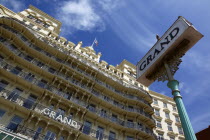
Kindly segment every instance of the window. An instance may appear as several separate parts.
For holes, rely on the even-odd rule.
[[[59,140],[65,140],[65,137],[64,136],[60,136]]]
[[[46,88],[45,87],[47,83],[48,82],[42,79],[43,80],[39,81],[37,85],[42,88]]]
[[[64,115],[65,114],[65,110],[61,108],[59,108],[57,112],[57,116],[60,115]]]
[[[63,92],[61,87],[56,93],[56,94],[61,95]]]
[[[69,117],[68,115],[68,119],[72,119],[73,117],[73,113],[70,113]]]
[[[12,50],[16,50],[17,48],[14,44],[10,44],[12,45],[9,45],[9,48]]]
[[[50,53],[46,52],[45,53],[46,55],[50,57],[52,56]]]
[[[151,132],[152,134],[152,130],[146,127],[146,133],[150,134]]]
[[[138,129],[142,130],[143,129],[143,125],[142,124],[138,122],[137,124],[138,128]]]
[[[15,67],[11,70],[12,73],[18,75],[22,70],[23,69],[17,66]]]
[[[95,108],[97,107],[93,104],[89,104],[91,105],[88,105],[88,109],[92,112],[95,112],[97,110]]]
[[[131,111],[135,110],[134,109],[133,106],[128,106],[128,110]]]
[[[2,118],[6,111],[5,111],[1,109],[0,110],[0,120]]]
[[[180,127],[178,127],[179,134],[183,135],[184,133],[183,134],[183,129]]]
[[[2,37],[0,37],[0,42],[4,42],[6,39]]]
[[[10,120],[10,122],[7,127],[9,129],[14,131],[17,130],[18,125],[21,123],[22,119],[22,118],[16,115]]]
[[[133,120],[127,120],[127,125],[129,128],[133,128],[134,126]]]
[[[154,104],[157,105],[158,105],[158,100],[156,99],[154,99]]]
[[[173,111],[177,111],[177,109],[175,105],[173,107]]]
[[[30,19],[31,19],[35,18],[31,15],[26,16]]]
[[[53,74],[57,71],[55,69],[50,67],[48,70],[48,71]]]
[[[158,128],[162,128],[161,121],[157,120],[156,123],[156,124]]]
[[[117,115],[113,114],[112,115],[111,119],[113,122],[117,122],[117,117],[118,119]]]
[[[47,24],[42,25],[46,28],[47,28],[51,25]]]
[[[167,103],[163,103],[163,107],[166,108],[167,108]]]
[[[37,96],[36,96],[32,94],[30,94],[30,95],[26,101],[24,102],[23,106],[29,109],[31,109],[35,102],[36,102]]]
[[[178,116],[175,116],[175,118],[176,122],[180,122],[180,120]]]
[[[109,101],[111,99],[109,97],[105,96],[104,95],[104,100]]]
[[[16,101],[19,96],[21,92],[22,92],[24,91],[18,88],[15,88],[10,94],[8,97],[8,100],[15,101]]]
[[[54,108],[54,105],[52,103],[49,108],[51,110],[55,109]]]
[[[0,92],[5,89],[5,87],[10,83],[4,80],[1,80],[0,83]]]
[[[1,54],[0,56],[0,60],[1,62],[4,58]]]
[[[160,113],[158,109],[155,109],[155,114],[156,116],[160,116]]]
[[[27,76],[26,74],[25,80],[29,81],[29,82],[33,81],[33,80],[35,76],[36,75],[34,75],[30,73],[29,72]]]
[[[28,39],[23,36],[21,36],[21,39],[24,41],[28,41],[26,40]]]
[[[39,139],[39,135],[40,135],[43,128],[42,127],[38,127],[37,131],[35,133],[34,138],[33,136],[34,140]]]
[[[42,23],[43,22],[39,19],[38,19],[34,22],[38,23]]]
[[[116,133],[111,131],[110,131],[109,135],[109,139],[107,140],[116,140]]]
[[[37,46],[33,45],[34,49],[38,51],[39,52],[41,52],[43,50]]]
[[[165,112],[165,117],[168,119],[170,119],[170,116],[168,112]]]
[[[34,59],[34,58],[28,55],[27,56],[26,55],[24,59],[30,62]]]
[[[171,123],[167,123],[168,127],[169,132],[170,131],[173,131]]]
[[[163,135],[164,134],[159,134],[158,132],[158,140],[164,140]]]
[[[61,62],[63,61],[61,59],[56,57],[56,61]]]
[[[34,25],[30,23],[29,22],[29,27],[31,27],[31,29]]]
[[[170,140],[175,140],[175,137],[170,137]]]
[[[64,93],[63,97],[69,100],[70,100],[70,99],[72,95],[70,92],[66,92],[68,93]]]
[[[134,140],[134,138],[130,136],[128,136],[127,135],[126,140]]]
[[[38,62],[37,65],[39,67],[43,67],[45,65],[41,62]]]
[[[118,106],[119,102],[118,102],[114,100],[114,105]]]
[[[85,121],[84,124],[83,129],[83,133],[89,135],[91,130],[91,124],[92,126],[91,122],[87,121]]]
[[[107,113],[106,115],[107,111],[103,109],[101,109],[101,116],[106,118],[107,117]]]
[[[56,138],[56,134],[53,132],[48,130],[46,135],[44,139],[45,140],[54,140]]]
[[[97,130],[96,135],[97,140],[103,140],[103,138],[104,128],[99,126],[98,126]]]

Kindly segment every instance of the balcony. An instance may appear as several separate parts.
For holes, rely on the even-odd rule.
[[[125,94],[121,92],[116,91],[114,88],[109,85],[106,84],[98,80],[96,80],[96,79],[85,72],[78,68],[75,68],[68,63],[66,62],[62,64],[67,64],[67,65],[81,73],[86,74],[84,75],[89,76],[89,79],[91,76],[91,79],[96,81],[99,84],[103,86],[108,88],[114,92],[119,94],[120,95],[130,99],[133,99],[144,103],[148,105],[149,105],[149,103],[136,96]],[[55,60],[55,61],[59,61],[59,63],[63,62],[58,58],[49,54],[49,53],[42,50],[38,47],[32,44],[31,45],[30,43],[25,37],[19,34],[18,34],[20,38],[20,39],[24,41],[24,43],[29,43],[30,45],[27,46],[29,46],[48,56]],[[55,71],[56,70],[53,70],[49,68],[48,71],[52,73],[53,75]],[[15,50],[17,53],[18,55],[20,51],[16,49]],[[23,57],[27,57],[25,54],[24,56],[20,56]],[[33,62],[31,63],[35,63],[37,62]],[[15,48],[11,49],[14,50],[14,49]],[[31,61],[30,59],[29,63]],[[112,77],[111,77],[112,79],[114,78]],[[8,28],[10,28],[9,26]],[[8,46],[7,44],[6,46]],[[9,46],[11,46],[10,44]],[[59,49],[61,49],[60,47]]]
[[[13,71],[13,73],[19,76],[28,81],[33,82],[31,83],[35,84],[41,88],[47,89],[52,92],[60,96],[62,95],[63,97],[64,93],[60,91],[59,91],[54,87],[53,86],[48,84],[47,81],[43,80],[38,80],[35,76],[29,77],[30,73],[24,72],[23,71],[18,69],[14,69],[14,67],[13,66],[8,64],[4,61],[0,61],[0,67],[2,67],[8,71]],[[148,114],[141,109],[135,108],[133,108],[131,109],[119,103],[117,103],[113,100],[109,98],[109,99],[104,96],[100,93],[94,90],[92,90],[85,85],[81,84],[80,82],[73,79],[69,77],[67,80],[76,86],[80,86],[79,87],[84,89],[96,96],[103,100],[112,104],[115,105],[115,106],[130,112],[134,112],[142,115],[152,120],[152,119],[151,115]],[[71,101],[72,101],[84,107],[88,106],[87,105],[86,103],[80,101],[72,98]],[[153,121],[154,123],[154,120]]]
[[[4,126],[2,125],[0,125],[0,139],[3,140],[28,140],[29,138],[28,137],[24,135],[19,133],[15,133]]]
[[[146,133],[151,135],[153,133],[149,131],[148,132],[147,128],[139,124],[139,123],[124,121],[117,118],[113,119],[111,116],[103,114],[98,110],[97,110],[93,107],[89,107],[92,105],[88,105],[86,102],[80,101],[74,98],[71,98],[70,101],[74,101],[73,102],[80,105],[84,107],[87,107],[88,109],[89,110],[95,114],[106,119],[110,121],[118,124],[128,128],[131,128],[142,131]],[[3,98],[21,106],[25,107],[25,108],[30,110],[34,110],[39,113],[42,113],[43,109],[47,108],[49,108],[40,104],[37,104],[35,101],[29,100],[18,95],[19,96],[10,96],[12,93],[13,92],[5,89],[0,92],[0,97],[4,97]]]

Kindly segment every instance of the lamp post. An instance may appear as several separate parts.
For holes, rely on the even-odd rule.
[[[181,122],[185,137],[186,140],[197,140],[194,132],[192,127],[188,116],[184,105],[182,99],[182,95],[181,97],[180,92],[178,86],[179,88],[179,82],[176,80],[174,80],[173,76],[169,67],[167,63],[168,62],[164,62],[164,65],[167,73],[168,79],[169,80],[167,85],[172,91],[172,95],[174,96],[174,100],[176,104],[180,118]]]

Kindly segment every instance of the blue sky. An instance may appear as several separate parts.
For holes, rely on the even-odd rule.
[[[135,65],[156,42],[155,34],[159,34],[161,36],[172,24],[176,20],[178,16],[182,16],[194,24],[193,25],[205,36],[183,57],[183,61],[178,72],[176,73],[175,77],[180,83],[180,88],[186,108],[194,129],[197,132],[205,128],[207,128],[210,123],[210,54],[210,27],[209,29],[210,22],[210,0],[167,0],[169,1],[154,0],[72,0],[1,0],[0,3],[12,10],[18,12],[27,8],[31,4],[52,16],[58,19],[63,23],[61,35],[76,44],[76,43],[83,40],[83,46],[91,45],[96,36],[100,46],[95,47],[96,52],[102,52],[102,59],[113,65],[118,65],[124,58]],[[165,82],[154,82],[150,87],[150,89],[171,97],[171,92],[167,87]]]

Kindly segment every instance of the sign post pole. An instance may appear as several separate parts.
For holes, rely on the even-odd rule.
[[[169,67],[167,63],[168,62],[164,62],[164,64],[167,74],[169,81],[167,85],[172,91],[172,95],[174,96],[174,100],[176,103],[176,104],[180,118],[181,122],[185,137],[186,140],[197,140],[192,127],[188,116],[184,105],[182,99],[182,95],[181,97],[180,92],[178,86],[179,88],[179,83],[176,79],[175,81],[172,75]]]

